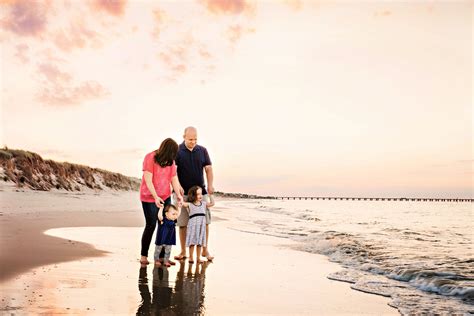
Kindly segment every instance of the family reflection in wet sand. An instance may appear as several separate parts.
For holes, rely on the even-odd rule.
[[[142,301],[138,308],[136,315],[172,315],[203,314],[205,311],[204,301],[205,293],[204,295],[205,273],[210,262],[196,265],[189,264],[186,271],[184,262],[179,262],[180,267],[174,282],[170,280],[168,268],[158,267],[154,267],[152,279],[152,292],[150,292],[147,273],[147,266],[143,264],[139,271],[138,287]]]

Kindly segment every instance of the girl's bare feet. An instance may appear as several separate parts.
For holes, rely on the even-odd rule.
[[[143,264],[149,264],[149,262],[147,258],[148,257],[142,256],[141,255],[140,263]]]
[[[155,261],[155,266],[158,267],[159,267],[163,264],[158,260]]]
[[[203,255],[202,256],[206,258],[208,261],[212,261],[214,258],[214,256],[210,255],[209,251],[206,248],[206,251],[203,251]]]

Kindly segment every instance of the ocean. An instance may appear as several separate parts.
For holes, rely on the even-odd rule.
[[[340,264],[342,270],[328,276],[329,279],[350,283],[352,289],[391,298],[390,305],[398,309],[401,314],[436,314],[463,315],[474,314],[474,256],[473,247],[474,217],[473,204],[468,202],[359,201],[311,200],[230,200],[225,203],[240,211],[232,215],[241,225],[235,225],[235,229],[257,234],[265,234],[297,241],[294,248],[301,251],[326,255],[332,261]]]

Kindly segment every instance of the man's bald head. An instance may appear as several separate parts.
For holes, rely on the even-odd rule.
[[[185,128],[184,133],[184,137],[185,137],[187,133],[193,133],[197,134],[197,130],[196,128],[192,126],[189,126]]]
[[[196,145],[197,143],[197,129],[194,127],[190,126],[185,128],[183,137],[185,144],[185,145],[188,149],[192,151]]]

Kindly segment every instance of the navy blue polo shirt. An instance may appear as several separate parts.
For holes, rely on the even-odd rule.
[[[191,152],[183,143],[180,144],[176,160],[178,178],[186,196],[191,187],[197,185],[201,187],[203,194],[207,194],[204,179],[204,167],[212,164],[206,148],[197,144]]]

